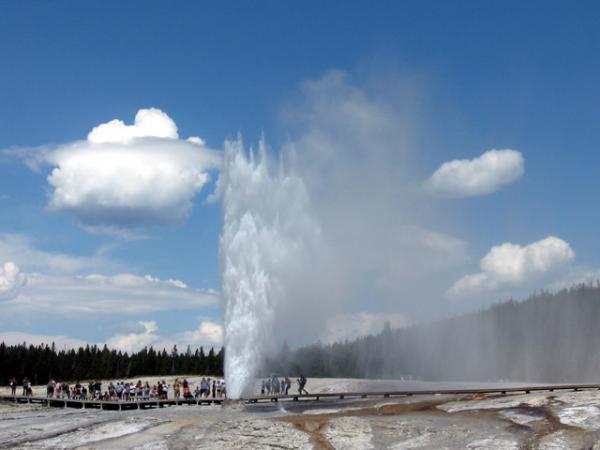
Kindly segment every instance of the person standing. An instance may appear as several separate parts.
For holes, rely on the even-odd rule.
[[[176,378],[174,382],[173,389],[174,387],[174,397],[177,399],[181,398],[180,397],[180,382],[178,378]]]
[[[17,395],[16,394],[17,382],[15,377],[12,377],[10,381],[11,394],[13,397]]]
[[[215,398],[216,396],[216,383],[214,379],[212,382],[212,397]]]
[[[47,398],[52,398],[54,395],[54,390],[55,388],[53,380],[50,380],[47,385]]]
[[[163,382],[163,395],[165,400],[169,399],[168,398],[169,385],[168,385],[164,379],[163,378],[162,384]]]
[[[305,376],[301,373],[299,378],[297,381],[299,385],[298,391],[301,395],[303,392],[308,395],[308,391],[306,391],[305,386],[307,382],[307,380]]]
[[[189,383],[188,383],[187,379],[184,379],[183,382],[183,395],[185,399],[191,398],[192,396],[190,389]]]
[[[285,389],[285,394],[287,397],[288,393],[288,392],[291,386],[291,382],[290,378],[286,376],[284,381]]]
[[[29,381],[27,377],[24,377],[22,381],[22,386],[23,390],[22,394],[23,396],[27,396],[27,389]]]

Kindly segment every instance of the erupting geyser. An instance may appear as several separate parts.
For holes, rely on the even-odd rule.
[[[229,398],[235,398],[251,394],[258,371],[267,352],[277,349],[279,341],[275,334],[275,322],[279,311],[285,310],[285,304],[290,298],[289,273],[297,272],[297,267],[305,264],[305,253],[319,237],[318,227],[312,222],[306,189],[301,179],[285,171],[282,164],[275,170],[270,170],[264,141],[260,143],[258,157],[244,151],[243,144],[240,140],[226,143],[223,168],[218,183],[217,191],[223,201],[224,223],[220,246],[222,278],[222,293],[225,305],[225,374]]]

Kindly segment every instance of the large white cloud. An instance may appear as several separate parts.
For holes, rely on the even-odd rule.
[[[25,275],[21,273],[20,268],[13,262],[10,261],[0,264],[0,300],[12,299],[17,296],[21,288],[25,285],[26,279]]]
[[[10,154],[23,156],[32,168],[45,164],[54,167],[47,179],[51,188],[49,208],[54,211],[66,211],[75,215],[82,224],[95,231],[108,230],[113,234],[120,228],[181,223],[190,212],[195,196],[209,180],[209,170],[219,167],[221,158],[219,152],[209,149],[201,138],[193,137],[186,140],[179,138],[176,125],[166,113],[154,108],[138,110],[133,126],[116,119],[97,126],[88,135],[86,140],[78,141],[56,147],[20,151],[12,149]]]
[[[521,152],[509,149],[489,150],[473,160],[455,160],[444,163],[426,182],[427,188],[437,195],[451,197],[463,197],[485,195],[493,192],[503,186],[519,179],[524,174],[524,161]]]
[[[490,251],[481,259],[480,264],[481,272],[464,276],[455,282],[448,292],[449,297],[457,298],[508,287],[524,287],[556,272],[556,270],[575,259],[575,254],[568,243],[554,236],[551,236],[523,247],[519,245],[508,243],[492,247]]]

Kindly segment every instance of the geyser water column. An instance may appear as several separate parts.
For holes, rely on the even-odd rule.
[[[292,301],[290,275],[298,272],[297,268],[306,265],[308,249],[316,245],[320,234],[319,229],[311,218],[307,192],[301,179],[284,170],[281,162],[271,171],[264,142],[260,142],[258,156],[244,150],[242,140],[225,143],[224,163],[218,182],[217,191],[223,202],[224,222],[220,245],[222,295],[225,309],[225,375],[229,398],[239,398],[251,394],[255,383],[255,378],[267,352],[277,350],[283,336],[276,336],[274,326],[286,302]]]

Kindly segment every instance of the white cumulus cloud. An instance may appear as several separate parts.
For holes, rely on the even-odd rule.
[[[455,160],[443,163],[426,182],[426,187],[432,192],[437,195],[449,197],[464,197],[484,195],[494,192],[504,185],[514,182],[524,174],[524,159],[520,152],[509,149],[489,150],[473,160]]]
[[[36,169],[45,164],[53,167],[47,179],[50,187],[49,209],[53,211],[66,211],[76,216],[84,227],[96,233],[106,230],[108,235],[119,236],[118,229],[181,223],[188,215],[193,205],[193,199],[209,180],[209,171],[219,167],[221,160],[220,153],[207,147],[206,143],[198,137],[180,140],[175,122],[165,113],[157,108],[139,109],[133,125],[128,125],[117,119],[98,125],[89,132],[87,139],[53,147],[46,146],[38,149],[11,149],[8,154],[24,158],[29,167]]]
[[[173,120],[164,112],[155,108],[148,109],[140,109],[136,115],[133,125],[127,125],[121,120],[115,119],[97,126],[88,134],[87,140],[92,143],[128,143],[137,138],[144,138],[151,137],[177,139],[178,135],[177,127]]]
[[[127,352],[132,352],[137,351],[145,347],[149,347],[155,345],[162,339],[161,336],[157,334],[158,326],[156,322],[152,320],[148,321],[140,321],[136,323],[141,328],[141,332],[134,332],[126,334],[118,334],[108,339],[106,343],[109,347],[118,349]]]
[[[11,299],[17,296],[20,290],[26,284],[26,278],[19,268],[14,262],[9,261],[0,266],[0,300],[7,299]]]
[[[210,344],[221,344],[223,341],[224,331],[222,325],[211,321],[203,321],[198,327],[197,329],[183,332],[176,335],[174,339],[178,342],[194,346]]]
[[[523,247],[517,244],[507,243],[493,247],[480,261],[481,272],[464,276],[455,282],[448,292],[449,297],[462,297],[508,287],[523,287],[553,273],[559,268],[575,259],[575,254],[568,243],[554,236],[551,236]]]

